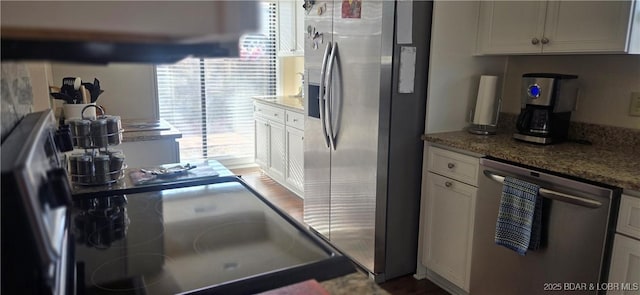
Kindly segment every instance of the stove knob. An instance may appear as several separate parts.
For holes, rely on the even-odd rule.
[[[60,152],[65,152],[73,150],[73,145],[70,128],[69,125],[61,125],[58,130],[56,130],[54,137],[54,139],[56,146]]]
[[[50,170],[47,174],[49,187],[52,194],[52,207],[68,206],[72,206],[72,202],[71,195],[72,195],[66,170],[62,168],[58,168]]]

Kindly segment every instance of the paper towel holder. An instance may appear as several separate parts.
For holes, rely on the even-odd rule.
[[[468,122],[470,123],[469,128],[468,126],[467,131],[473,134],[482,135],[492,135],[496,134],[497,128],[497,124],[502,102],[502,98],[498,98],[498,102],[493,112],[493,121],[489,124],[477,124],[473,123],[474,114],[475,110],[473,109],[469,111],[469,118]]]

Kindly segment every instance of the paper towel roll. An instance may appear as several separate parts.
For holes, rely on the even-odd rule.
[[[482,75],[480,79],[477,98],[474,115],[473,123],[479,125],[494,125],[494,113],[496,106],[496,90],[498,78],[497,76]]]

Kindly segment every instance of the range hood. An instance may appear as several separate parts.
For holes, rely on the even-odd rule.
[[[187,57],[227,57],[238,56],[238,39],[242,34],[256,31],[258,24],[258,2],[253,1],[52,1],[1,1],[1,56],[3,61],[12,60],[40,60],[105,64],[112,62],[157,63],[173,63]]]
[[[111,62],[138,63],[151,63],[155,64],[174,63],[187,57],[229,57],[238,56],[237,41],[224,43],[219,42],[190,44],[181,44],[158,42],[147,43],[133,42],[126,42],[78,40],[74,41],[42,40],[15,39],[2,37],[1,42],[1,57],[3,61],[48,61],[71,62],[98,64],[107,64]]]

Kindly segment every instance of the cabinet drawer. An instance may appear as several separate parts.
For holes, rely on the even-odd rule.
[[[635,238],[640,239],[640,198],[636,198],[624,195],[622,195],[620,206],[618,219],[617,224],[617,232],[625,234]]]
[[[438,148],[434,147],[429,147],[428,158],[428,164],[427,169],[435,173],[463,182],[477,187],[479,159],[477,158]]]
[[[286,113],[286,125],[289,126],[302,130],[304,130],[304,116],[303,114],[287,110]]]
[[[285,123],[285,110],[275,107],[255,102],[254,105],[254,115],[258,115],[275,122],[283,124]]]

